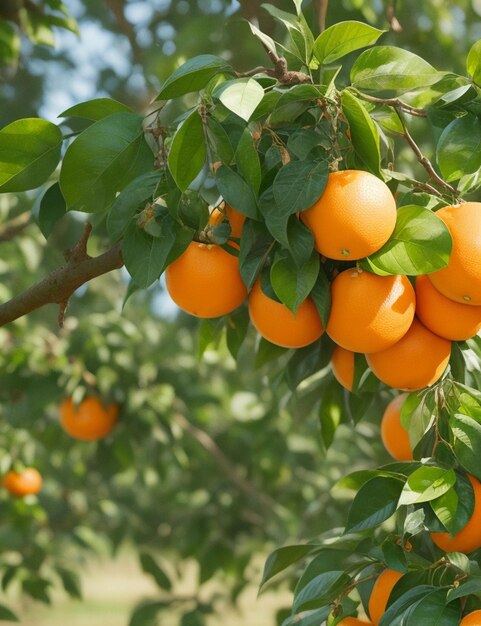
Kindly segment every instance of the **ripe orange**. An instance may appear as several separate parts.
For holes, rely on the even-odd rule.
[[[456,552],[469,553],[481,547],[481,535],[480,531],[481,517],[481,483],[474,476],[467,474],[473,488],[475,501],[473,514],[464,528],[453,537],[448,532],[436,533],[430,533],[435,544],[445,552]]]
[[[372,622],[367,622],[354,617],[346,617],[338,623],[338,626],[372,626]]]
[[[396,221],[396,205],[393,195],[385,183],[374,175],[364,171],[352,170],[329,173],[328,183],[322,195],[312,207],[301,213],[301,219],[312,232],[314,236],[316,249],[326,257],[339,260],[356,260],[370,255],[382,247],[392,234]]]
[[[481,626],[481,610],[477,610],[475,611],[470,613],[463,617],[462,621],[460,622],[460,626]]]
[[[481,306],[468,305],[453,301],[441,294],[433,285],[427,276],[418,276],[415,283],[416,299],[416,314],[422,323],[430,330],[440,336],[453,341],[463,341],[476,335],[481,328]]]
[[[394,459],[402,461],[412,460],[413,458],[408,432],[401,423],[400,412],[408,394],[404,393],[394,398],[387,406],[384,412],[381,422],[381,438],[384,446]]]
[[[448,265],[439,271],[429,274],[429,278],[437,290],[450,299],[464,304],[481,305],[481,202],[467,202],[456,206],[444,207],[435,213],[447,225],[453,240],[453,247]]]
[[[339,346],[335,346],[331,359],[331,365],[333,373],[337,381],[345,388],[350,391],[352,391],[354,376],[355,363],[354,360],[354,353]]]
[[[235,238],[241,238],[243,228],[246,218],[246,216],[241,213],[226,203],[225,203],[223,209],[215,208],[210,215],[209,220],[209,224],[212,226],[219,224],[226,218],[230,225],[231,229],[231,236]]]
[[[399,341],[409,329],[413,320],[415,308],[415,295],[413,287],[406,276],[379,276],[366,271],[360,271],[355,268],[351,268],[340,273],[333,281],[331,287],[332,306],[326,331],[336,344],[354,352],[372,353],[384,350]]]
[[[220,247],[215,245],[208,245],[192,242],[180,257],[173,262],[166,270],[166,279],[167,289],[171,297],[178,306],[186,312],[201,318],[213,318],[228,314],[240,306],[247,296],[247,291],[240,274],[238,258],[230,254]]]
[[[3,485],[5,489],[15,496],[22,497],[27,495],[39,493],[42,487],[42,477],[38,470],[31,467],[29,467],[20,472],[12,470],[7,473],[3,479]]]
[[[88,396],[76,407],[71,398],[66,398],[61,404],[59,408],[60,422],[64,430],[72,437],[85,441],[91,441],[101,439],[111,432],[114,427],[117,420],[119,409],[117,404],[104,405],[99,399],[94,396]]]
[[[380,574],[375,583],[370,596],[368,606],[369,614],[374,626],[378,626],[379,622],[384,614],[391,593],[393,588],[403,575],[400,573],[389,569],[387,569]]]
[[[367,355],[367,362],[374,374],[385,384],[398,389],[409,391],[417,390],[432,385],[441,377],[448,364],[451,350],[451,342],[434,334],[422,325],[419,320],[415,319],[407,333],[396,344],[381,352]]]
[[[308,298],[301,303],[295,315],[283,304],[273,300],[264,294],[261,288],[260,279],[254,284],[249,297],[249,311],[251,322],[262,337],[274,344],[287,348],[298,348],[306,346],[317,340],[324,331],[318,311],[312,299]]]

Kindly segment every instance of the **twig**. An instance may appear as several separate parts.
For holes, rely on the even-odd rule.
[[[411,106],[403,102],[398,98],[381,98],[365,94],[356,90],[356,96],[366,101],[377,104],[382,104],[393,107],[399,110],[401,110],[413,116],[422,117],[424,118],[427,117],[427,112],[423,109]]]
[[[25,212],[0,226],[0,242],[11,241],[15,236],[26,228],[32,221],[32,217],[30,212]]]
[[[181,413],[178,410],[174,415],[174,419],[181,429],[190,435],[208,452],[218,465],[224,475],[244,493],[248,496],[255,499],[270,509],[275,509],[278,505],[271,497],[259,491],[249,482],[240,475],[235,467],[213,439],[210,435],[193,424]]]
[[[319,30],[321,33],[325,30],[326,24],[326,20],[328,5],[328,0],[317,0],[316,3],[317,8],[318,22]]]
[[[419,147],[412,137],[402,117],[398,110],[398,115],[403,127],[403,136],[412,149],[421,165],[422,165],[432,180],[438,185],[444,189],[453,196],[457,196],[457,190],[453,187],[437,174],[428,158],[424,156]]]
[[[392,31],[397,32],[402,32],[403,28],[396,16],[396,0],[389,0],[386,11],[386,16],[389,23]]]
[[[280,57],[272,50],[265,46],[263,46],[272,62],[275,68],[258,67],[244,72],[237,72],[236,77],[244,77],[251,76],[257,73],[263,72],[270,76],[275,78],[281,83],[287,85],[292,85],[306,83],[313,83],[312,79],[309,75],[299,71],[290,71],[288,68],[287,62],[284,57]]]
[[[14,297],[0,306],[0,326],[7,324],[47,304],[60,304],[59,323],[63,320],[66,307],[65,303],[78,288],[90,280],[96,277],[122,267],[123,263],[120,243],[116,244],[100,256],[92,258],[86,254],[86,246],[88,237],[91,231],[87,226],[80,240],[70,253],[65,265],[55,270],[43,279],[22,293]]]

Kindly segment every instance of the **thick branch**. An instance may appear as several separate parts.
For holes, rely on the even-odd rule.
[[[80,260],[78,255],[73,254],[64,266],[55,270],[42,280],[20,294],[0,306],[0,326],[7,324],[47,304],[61,304],[61,312],[71,295],[83,284],[96,277],[122,267],[123,263],[120,244],[116,244],[100,256],[93,258],[86,256]]]
[[[0,226],[0,242],[11,241],[15,236],[26,228],[32,221],[32,217],[30,212],[25,212]]]

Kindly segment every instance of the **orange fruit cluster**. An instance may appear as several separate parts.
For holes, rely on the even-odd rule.
[[[231,313],[248,298],[250,318],[258,333],[270,342],[286,348],[301,348],[317,340],[325,330],[336,346],[332,358],[332,370],[341,384],[351,391],[354,377],[354,353],[365,354],[370,369],[386,385],[405,391],[418,390],[435,383],[443,374],[449,361],[452,341],[464,341],[481,331],[481,264],[477,262],[481,254],[481,203],[468,202],[455,206],[442,208],[436,214],[448,227],[453,239],[453,250],[447,267],[428,275],[417,277],[413,283],[404,275],[377,275],[354,266],[337,273],[331,283],[331,312],[325,329],[313,300],[308,297],[294,314],[284,305],[265,294],[259,279],[248,294],[240,274],[238,258],[217,245],[192,242],[183,254],[168,267],[166,273],[167,289],[175,303],[186,312],[202,318],[213,318]],[[372,254],[382,247],[393,233],[396,221],[396,207],[394,197],[385,183],[366,171],[346,170],[330,173],[324,192],[314,205],[300,214],[299,218],[312,232],[316,249],[322,257],[336,261],[356,261]],[[211,213],[209,227],[226,220],[231,226],[231,237],[242,238],[245,217],[238,211],[225,203]]]

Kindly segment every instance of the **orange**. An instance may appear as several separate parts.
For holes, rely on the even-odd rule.
[[[462,303],[481,306],[481,202],[467,202],[459,205],[444,207],[435,213],[447,225],[453,240],[453,246],[448,265],[440,270],[428,275],[431,281],[437,290],[450,299]]]
[[[5,489],[15,496],[20,497],[39,493],[42,487],[42,476],[35,468],[29,467],[20,472],[12,470],[7,473],[3,479],[3,485]]]
[[[335,346],[331,359],[331,365],[333,373],[337,381],[345,388],[350,391],[352,391],[354,376],[355,363],[354,358],[354,353],[339,346]]]
[[[166,279],[167,289],[171,297],[178,306],[186,312],[201,318],[213,318],[228,314],[240,306],[247,296],[247,291],[240,274],[238,258],[230,254],[219,246],[202,244],[197,242],[191,242],[182,255],[169,265],[166,271]]]
[[[381,276],[351,268],[340,273],[333,281],[331,287],[332,302],[330,315],[326,331],[335,343],[348,350],[355,352],[374,353],[390,347],[403,337],[410,327],[413,320],[415,308],[415,295],[413,287],[406,276]]]
[[[221,223],[225,218],[229,222],[231,229],[231,236],[235,238],[240,238],[241,236],[246,216],[241,213],[226,203],[225,203],[223,209],[217,207],[211,212],[209,219],[209,225],[214,226]]]
[[[445,552],[456,552],[469,553],[481,547],[481,534],[480,530],[481,518],[481,484],[474,476],[467,474],[473,488],[475,501],[473,514],[464,528],[453,537],[448,532],[436,533],[431,533],[431,537],[436,545]]]
[[[386,569],[377,579],[371,593],[368,606],[369,614],[374,626],[378,626],[379,622],[384,614],[391,593],[393,588],[403,575],[400,573],[390,569]]]
[[[475,611],[470,613],[463,617],[462,621],[460,622],[460,626],[481,626],[481,610],[477,610]]]
[[[101,439],[111,432],[114,427],[117,420],[119,409],[117,404],[104,405],[99,399],[94,396],[88,396],[76,407],[71,398],[64,399],[59,408],[60,422],[64,430],[71,436],[77,439],[87,441],[91,441]]]
[[[394,398],[387,406],[383,415],[381,422],[381,438],[384,446],[394,459],[402,461],[407,461],[413,459],[412,451],[408,433],[401,422],[400,414],[402,406],[408,395],[404,393]]]
[[[312,207],[301,213],[301,219],[312,232],[314,236],[316,249],[326,257],[339,260],[356,260],[368,256],[381,248],[391,236],[395,226],[397,213],[394,197],[385,183],[371,173],[355,170],[346,170],[329,174],[328,182],[322,195]]]
[[[249,297],[249,311],[251,322],[262,337],[274,344],[287,348],[298,348],[306,346],[319,339],[324,330],[318,311],[312,299],[308,298],[301,303],[295,315],[283,304],[273,300],[263,293],[259,280],[254,284]]]
[[[415,318],[409,330],[400,341],[384,351],[367,355],[367,362],[374,374],[385,384],[398,389],[409,391],[417,390],[434,384],[442,375],[448,365],[451,349],[451,342],[434,334],[422,325],[418,320]]]
[[[440,336],[453,341],[463,341],[476,335],[481,328],[481,306],[468,305],[453,301],[441,294],[433,285],[427,276],[418,276],[415,283],[416,299],[416,315],[428,329]]]
[[[346,617],[338,623],[338,626],[372,626],[372,622],[368,622],[352,617]]]

